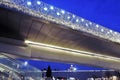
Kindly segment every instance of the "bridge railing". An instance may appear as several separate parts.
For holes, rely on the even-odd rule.
[[[93,22],[87,20],[83,18],[71,13],[59,8],[55,7],[51,5],[49,5],[41,1],[37,0],[0,0],[0,5],[4,5],[4,7],[14,10],[30,15],[35,17],[44,19],[48,21],[53,22],[58,24],[63,25],[66,27],[71,28],[74,30],[76,30],[88,33],[105,39],[111,40],[111,41],[120,43],[120,35],[119,33],[104,27]]]
[[[53,75],[55,79],[68,79],[73,78],[79,80],[86,80],[92,78],[100,78],[98,79],[102,78],[100,79],[105,78],[106,78],[114,76],[115,76],[119,77],[118,76],[120,77],[119,75],[120,73],[115,71],[116,70],[78,70],[76,71],[52,71],[52,77]],[[42,74],[43,77],[47,76],[46,75],[46,71],[43,71]]]

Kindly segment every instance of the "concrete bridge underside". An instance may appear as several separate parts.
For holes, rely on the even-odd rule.
[[[86,52],[98,54],[103,55],[111,56],[120,58],[120,45],[119,43],[115,43],[111,41],[83,32],[71,29],[72,28],[68,28],[62,25],[56,24],[52,22],[46,21],[46,20],[30,16],[26,14],[23,14],[23,13],[10,10],[4,8],[0,8],[0,51],[9,54],[14,55],[17,57],[21,57],[34,59],[38,59],[49,60],[66,62],[73,63],[79,63],[97,66],[108,68],[116,69],[120,69],[120,63],[119,61],[111,60],[103,58],[99,58],[93,55],[84,55]],[[26,40],[39,43],[41,43],[37,45],[31,44],[30,45],[25,43]],[[46,45],[51,45],[61,47],[62,47],[62,49],[53,47],[45,46]],[[68,48],[71,50],[66,50],[66,48]],[[45,45],[39,45],[41,44],[45,44]],[[78,51],[73,51],[76,50]]]

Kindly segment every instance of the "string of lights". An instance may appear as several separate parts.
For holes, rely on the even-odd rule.
[[[58,24],[63,25],[66,27],[72,28],[72,29],[88,33],[98,37],[106,39],[111,41],[120,43],[120,34],[117,32],[104,27],[95,23],[89,21],[85,19],[75,15],[75,14],[70,13],[66,11],[55,7],[51,5],[49,5],[41,1],[37,0],[0,0],[0,6],[3,6],[7,8],[23,12],[23,13],[36,17],[44,19],[48,21],[53,22]]]

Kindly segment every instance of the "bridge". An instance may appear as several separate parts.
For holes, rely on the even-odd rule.
[[[40,1],[35,0],[32,2],[25,0],[1,0],[0,3],[0,52],[4,53],[10,56],[15,58],[20,57],[24,58],[37,59],[45,60],[58,61],[70,63],[76,63],[92,65],[97,66],[119,70],[120,68],[120,52],[120,33],[114,31],[97,24],[89,21],[85,19],[68,12],[63,10],[47,4]]]

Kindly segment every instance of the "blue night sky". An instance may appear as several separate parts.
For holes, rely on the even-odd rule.
[[[43,70],[45,67],[47,69],[48,66],[51,66],[51,69],[53,70],[57,69],[55,70],[68,70],[70,68],[71,64],[64,63],[58,62],[45,61],[35,60],[29,60],[25,59],[27,60],[23,59],[17,59],[23,62],[26,62],[27,61],[29,65],[31,65],[41,70]],[[73,66],[77,68],[77,70],[107,70],[99,67],[97,67],[88,65],[76,64],[72,64]]]
[[[109,28],[116,31],[120,32],[120,0],[40,0],[44,2],[52,5],[65,10],[75,14],[86,19],[101,25]]]

